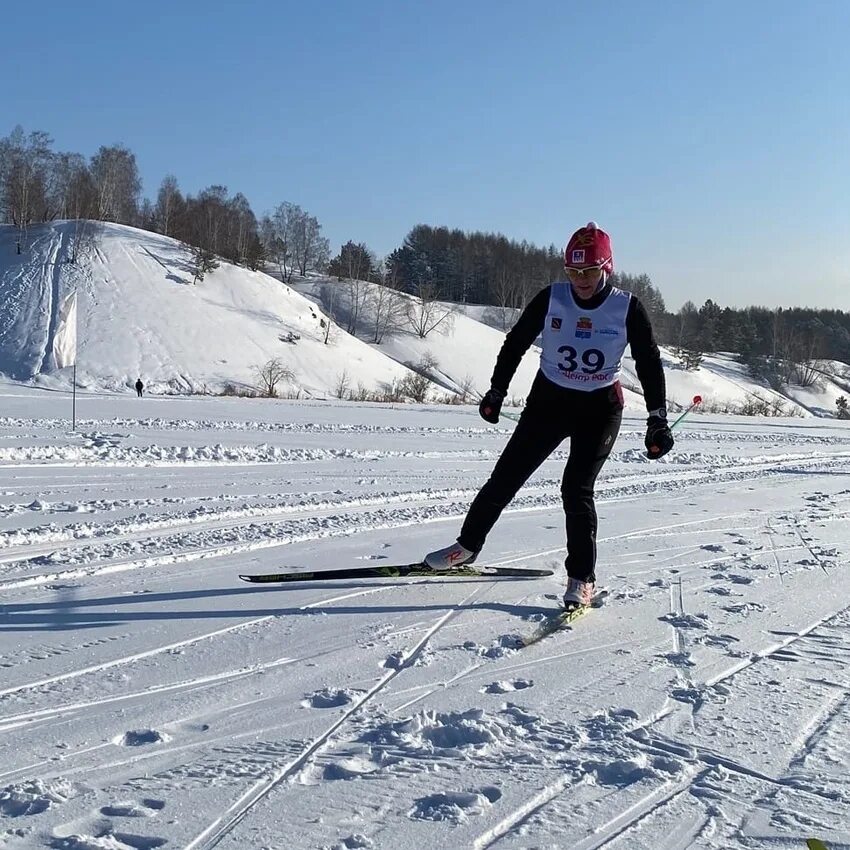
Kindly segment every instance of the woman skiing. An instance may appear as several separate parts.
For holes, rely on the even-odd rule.
[[[595,582],[597,516],[594,501],[594,483],[612,448],[620,427],[624,401],[619,379],[622,356],[628,343],[643,390],[648,416],[645,444],[650,457],[659,458],[673,448],[673,438],[667,423],[665,380],[661,360],[647,313],[637,298],[607,282],[614,269],[610,237],[593,222],[573,233],[563,253],[568,282],[555,282],[535,295],[507,336],[497,358],[489,389],[479,405],[480,416],[490,423],[498,423],[500,409],[517,366],[532,343],[543,332],[540,365],[519,422],[486,483],[473,500],[456,543],[427,555],[424,563],[433,569],[444,569],[473,563],[502,511],[537,468],[569,436],[570,448],[561,488],[566,520],[567,542],[565,608],[571,609],[591,603]]]

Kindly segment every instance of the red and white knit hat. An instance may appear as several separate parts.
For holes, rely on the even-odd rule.
[[[605,231],[601,230],[595,222],[591,221],[584,227],[578,229],[570,238],[564,250],[564,263],[566,268],[601,268],[607,275],[614,272],[613,255],[610,237]]]

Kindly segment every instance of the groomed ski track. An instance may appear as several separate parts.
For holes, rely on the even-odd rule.
[[[479,579],[338,581],[285,587],[237,585],[236,572],[271,572],[284,564],[312,569],[409,561],[453,536],[476,486],[483,481],[511,429],[478,429],[473,411],[398,411],[282,403],[266,416],[287,419],[288,428],[236,420],[231,404],[180,402],[186,424],[155,400],[137,420],[126,400],[84,400],[85,434],[63,435],[51,399],[42,417],[9,412],[0,426],[0,592],[0,824],[20,847],[276,847],[284,838],[294,847],[650,848],[801,847],[813,835],[833,846],[850,845],[850,753],[841,731],[850,717],[845,664],[849,657],[850,435],[831,423],[695,418],[680,437],[674,457],[655,466],[640,459],[640,428],[629,421],[598,486],[600,577],[613,591],[606,603],[567,630],[519,651],[512,642],[555,606],[562,586],[562,519],[558,491],[563,455],[546,464],[503,517],[487,544],[487,563],[557,567],[558,575],[535,582]]]

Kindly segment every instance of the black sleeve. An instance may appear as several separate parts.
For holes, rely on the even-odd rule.
[[[547,286],[530,301],[511,330],[507,334],[498,356],[491,380],[491,386],[506,395],[511,380],[523,356],[543,329],[549,305],[551,286]]]
[[[635,364],[638,378],[643,389],[646,407],[648,411],[666,407],[666,384],[659,350],[655,341],[650,321],[643,304],[633,295],[627,313],[626,324],[627,338]]]

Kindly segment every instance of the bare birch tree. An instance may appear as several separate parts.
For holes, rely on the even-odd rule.
[[[430,333],[439,328],[444,334],[450,330],[454,319],[454,310],[438,300],[438,287],[434,284],[424,284],[418,287],[418,296],[408,300],[406,313],[408,326],[422,339],[426,338]]]
[[[169,174],[162,181],[158,194],[155,209],[157,221],[163,235],[167,236],[171,234],[173,219],[178,202],[182,200],[176,176]]]
[[[133,222],[136,216],[141,185],[135,155],[127,148],[121,145],[115,145],[108,147],[102,146],[91,161],[91,172],[98,194],[98,216],[101,220],[127,224]]]
[[[260,226],[261,237],[268,259],[277,265],[283,282],[288,284],[294,270],[294,262],[293,257],[295,237],[295,224],[303,214],[303,210],[297,205],[287,202],[283,202],[277,206],[271,215],[264,216]]]
[[[373,299],[371,303],[373,320],[373,337],[372,341],[376,344],[380,344],[386,335],[398,330],[403,325],[405,318],[406,299],[399,290],[398,276],[392,264],[385,261],[382,265],[384,270],[380,277],[379,284],[375,286]]]
[[[320,270],[327,266],[329,255],[329,244],[327,239],[321,235],[321,226],[316,218],[301,210],[301,214],[296,217],[294,225],[293,256],[301,276],[305,277],[308,270]]]
[[[28,226],[34,222],[48,219],[47,188],[52,157],[50,146],[52,142],[48,134],[41,131],[34,131],[26,135],[22,127],[17,126],[9,137],[0,141],[0,177],[2,181],[2,202],[6,219],[18,228],[18,254],[26,243]]]

